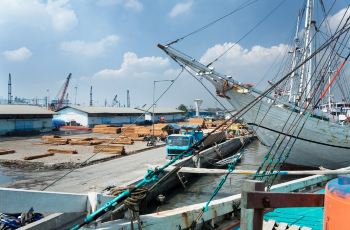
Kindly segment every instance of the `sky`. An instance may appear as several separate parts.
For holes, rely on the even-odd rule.
[[[8,73],[12,74],[12,95],[23,98],[42,98],[49,96],[52,100],[56,97],[68,74],[72,72],[72,78],[68,90],[69,98],[73,103],[75,99],[75,87],[77,87],[76,101],[82,105],[88,105],[90,87],[92,84],[94,105],[110,105],[116,93],[122,106],[126,103],[126,90],[130,89],[131,106],[135,107],[152,104],[153,86],[154,81],[175,79],[180,70],[179,66],[170,59],[157,47],[158,43],[165,44],[193,31],[235,9],[248,0],[178,0],[4,0],[0,0],[0,99],[7,99]],[[303,0],[259,0],[208,28],[173,45],[178,49],[194,58],[207,64],[233,44],[239,41],[229,52],[213,65],[217,71],[230,75],[242,82],[252,83],[265,82],[278,70],[278,63],[288,51],[294,33],[297,15],[304,2]],[[219,103],[209,94],[205,88],[189,75],[183,73],[169,90],[159,101],[157,105],[174,108],[181,104],[193,107],[193,100],[198,98],[203,100],[203,107],[220,107]],[[337,0],[329,16],[330,24],[335,26],[348,2],[344,0]],[[171,82],[164,81],[155,83],[155,96],[158,97]],[[242,40],[239,40],[280,3],[280,7]],[[207,82],[203,82],[211,92],[215,92]],[[334,1],[324,1],[326,8]]]

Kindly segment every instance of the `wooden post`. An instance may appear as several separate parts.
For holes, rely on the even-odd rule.
[[[265,183],[261,181],[249,180],[245,180],[242,187],[241,200],[241,214],[240,229],[243,230],[261,230],[263,225],[263,209],[248,209],[247,206],[247,192],[262,191],[266,190],[265,189]]]

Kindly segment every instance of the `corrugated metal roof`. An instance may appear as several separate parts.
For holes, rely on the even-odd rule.
[[[56,111],[60,111],[66,108],[71,108],[76,109],[89,114],[142,114],[143,112],[137,109],[132,108],[118,107],[101,107],[77,106],[66,106]]]
[[[158,107],[154,108],[154,113],[157,114],[168,114],[181,113],[185,113],[184,111],[172,108],[167,108]],[[153,111],[153,109],[152,108],[147,112],[152,113]],[[139,109],[144,112],[146,110]]]
[[[25,115],[44,114],[54,114],[54,112],[53,112],[41,107],[33,105],[0,105],[0,114],[3,115],[13,115],[11,114],[18,115]]]

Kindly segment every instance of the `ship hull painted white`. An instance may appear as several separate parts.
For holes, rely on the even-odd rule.
[[[292,164],[317,167],[321,166],[327,168],[333,169],[350,166],[350,126],[344,126],[312,117],[306,117],[306,115],[301,115],[286,108],[279,107],[275,105],[271,106],[267,101],[261,101],[254,106],[242,116],[244,120],[252,126],[256,132],[260,140],[265,144],[272,146],[278,136],[280,136],[280,140],[287,135],[286,139],[282,144],[281,151],[286,146],[291,147],[295,139],[295,143],[292,148],[286,162]],[[248,104],[255,99],[254,95],[248,93],[244,94],[238,92],[234,90],[228,90],[225,94],[229,97],[228,101],[238,110]],[[285,150],[286,154],[290,150]],[[258,124],[262,127],[257,128]],[[285,124],[288,119],[287,126]],[[290,142],[286,144],[288,139]]]

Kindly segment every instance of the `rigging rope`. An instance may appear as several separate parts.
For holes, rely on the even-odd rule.
[[[181,37],[174,40],[169,43],[167,43],[168,46],[176,43],[192,35],[202,31],[213,25],[222,20],[247,7],[260,0],[252,0],[249,2],[250,1],[245,2],[235,9],[223,16],[201,27]]]
[[[212,61],[206,65],[208,66],[206,67],[210,66],[217,61],[227,53],[241,41],[245,38],[251,33],[258,27],[274,13],[281,5],[287,1],[285,0],[283,0],[275,7],[263,18],[254,26],[246,33],[232,45],[228,48]]]
[[[125,190],[119,195],[110,201],[105,204],[99,209],[86,217],[84,220],[84,222],[73,227],[72,230],[76,230],[85,225],[90,223],[103,215],[114,208],[128,197],[133,192],[137,189],[147,184],[154,182],[158,180],[158,176],[168,167],[187,153],[191,151],[195,148],[200,146],[203,142],[205,140],[213,133],[224,125],[229,121],[227,120],[217,127],[206,136],[198,142],[193,145],[185,152],[180,154],[176,157],[163,166],[154,170],[155,171],[149,170],[142,181],[136,184],[135,188],[129,190]],[[230,119],[239,114],[246,112],[254,106],[265,97],[276,87],[282,82],[287,79],[290,74],[300,67],[314,56],[325,48],[332,42],[336,39],[340,37],[348,28],[343,28],[343,30],[335,34],[333,38],[326,42],[317,49],[307,58],[290,72],[277,82],[268,89],[263,92],[251,102],[242,108],[232,116],[231,115]],[[176,166],[175,169],[180,169],[184,163],[183,163]],[[193,154],[192,157],[195,155],[197,154]]]
[[[181,70],[179,73],[171,83],[155,101],[145,112],[135,119],[135,121],[126,127],[126,129],[120,133],[121,134],[115,136],[112,140],[107,143],[107,145],[112,143],[114,141],[120,136],[124,134],[125,130],[126,130],[134,124],[150,110],[164,95],[171,87],[175,82],[180,77],[183,72],[183,69],[181,69]],[[58,182],[63,179],[68,175],[77,169],[85,164],[91,159],[101,152],[105,147],[101,148],[98,151],[91,156],[87,158],[87,159],[80,163],[75,167],[64,174],[60,177],[55,180],[40,190],[43,191],[44,191]]]

